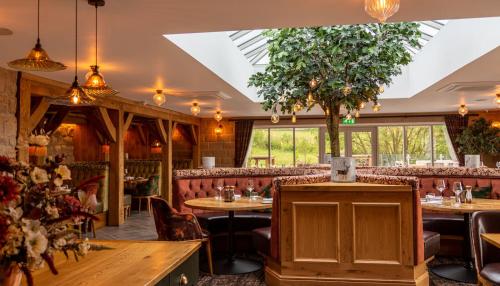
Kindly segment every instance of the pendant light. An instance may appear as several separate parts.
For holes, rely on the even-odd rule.
[[[400,0],[365,0],[365,10],[367,14],[383,23],[389,18],[398,12],[400,4]]]
[[[500,104],[500,93],[498,93],[497,95],[496,93],[496,98],[495,102],[498,104]]]
[[[67,68],[65,65],[59,62],[52,61],[49,57],[47,52],[43,49],[40,40],[40,0],[37,0],[37,41],[35,46],[29,53],[25,58],[15,60],[8,63],[8,66],[14,69],[23,71],[40,72],[51,72],[63,70]]]
[[[465,104],[464,104],[460,105],[460,106],[458,110],[458,113],[463,117],[468,114],[468,109]]]
[[[81,87],[78,81],[78,74],[77,76],[78,70],[78,0],[75,0],[75,75],[74,80],[70,89],[66,92],[66,96],[70,101],[73,105],[84,104],[89,104],[95,101],[95,97],[87,94]]]
[[[292,116],[291,121],[292,123],[296,123],[297,121],[296,113],[294,112],[292,112]]]
[[[193,115],[196,116],[201,112],[201,109],[198,103],[196,102],[194,102],[191,107],[190,110]]]
[[[89,3],[90,5],[95,6],[95,65],[91,66],[90,76],[88,77],[86,82],[83,87],[88,94],[97,98],[99,97],[116,95],[118,92],[107,85],[102,75],[99,71],[98,60],[98,6],[104,6],[105,4],[104,0],[99,1],[97,0],[90,0]]]
[[[307,97],[307,104],[309,108],[313,106],[315,103],[314,97],[312,91],[309,91]]]
[[[153,100],[156,105],[160,106],[164,104],[166,100],[165,96],[162,89],[158,89],[153,97]]]
[[[271,121],[274,125],[275,124],[279,123],[280,118],[278,113],[277,112],[277,108],[276,104],[273,108],[272,114],[271,117]]]
[[[220,122],[223,118],[221,111],[216,111],[215,116],[214,114],[214,119],[218,122]]]
[[[377,102],[376,101],[372,107],[372,110],[375,112],[379,112],[381,109],[382,108],[380,103]]]

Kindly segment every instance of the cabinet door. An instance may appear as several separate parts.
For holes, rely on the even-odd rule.
[[[170,273],[170,286],[193,286],[197,283],[199,276],[199,255],[198,250],[189,258],[182,264],[180,266]],[[181,280],[187,281],[187,284],[181,284]]]

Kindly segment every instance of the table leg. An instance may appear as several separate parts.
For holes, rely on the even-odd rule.
[[[430,269],[433,273],[440,277],[459,282],[475,284],[477,281],[476,272],[474,267],[474,263],[472,259],[471,246],[471,213],[465,213],[464,215],[465,231],[464,235],[463,258],[465,263],[463,265],[455,264],[446,264],[435,266]]]
[[[139,202],[138,209],[139,215],[141,212],[141,208],[142,198],[138,198]]]
[[[234,236],[233,225],[234,215],[234,211],[229,211],[228,216],[228,255],[227,260],[228,258],[228,263],[232,263],[234,260]]]

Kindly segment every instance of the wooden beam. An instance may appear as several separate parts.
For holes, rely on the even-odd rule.
[[[36,107],[33,112],[29,112],[31,113],[29,127],[30,125],[30,133],[35,129],[44,117],[50,106],[50,102],[47,98],[43,97],[40,101],[38,105]]]
[[[17,112],[18,126],[18,134],[16,147],[18,151],[17,156],[18,161],[26,163],[30,162],[29,161],[29,138],[31,131],[30,132],[31,104],[31,82],[23,77],[24,74],[18,73],[18,81],[17,85],[18,89],[18,108]]]
[[[144,130],[143,129],[144,126],[141,124],[140,124],[136,126],[138,131],[140,140],[143,145],[146,144],[147,144],[147,142]]]
[[[134,117],[134,114],[132,113],[128,113],[126,117],[126,119],[124,125],[124,132],[126,132],[129,128],[131,125],[132,121]]]
[[[96,127],[95,132],[96,136],[100,145],[103,145],[105,141],[104,137],[98,129]]]
[[[155,125],[158,132],[158,136],[162,144],[168,144],[169,137],[167,137],[167,133],[164,126],[163,121],[162,119],[156,119],[155,121]]]
[[[172,179],[173,175],[172,164],[172,150],[173,142],[172,144],[173,122],[171,121],[165,121],[166,129],[167,141],[162,147],[162,170],[161,191],[163,198],[172,204]],[[165,123],[161,122],[162,126]]]
[[[108,221],[109,225],[116,226],[123,224],[124,220],[123,208],[124,188],[124,131],[123,110],[110,111],[111,116],[109,117],[111,125],[116,126],[115,141],[110,144],[110,161],[109,188]]]
[[[62,110],[58,110],[56,114],[50,118],[46,125],[45,130],[47,133],[52,134],[63,122],[70,111],[70,109],[60,109]]]
[[[192,146],[192,159],[193,165],[192,167],[196,169],[196,168],[200,167],[201,153],[201,147],[198,140],[196,140],[196,144]],[[195,126],[191,125],[191,129],[193,134],[193,138],[199,139],[199,133],[200,131],[199,126]]]
[[[190,125],[189,128],[190,132],[193,142],[194,145],[198,145],[198,135],[196,131],[196,127],[194,125]]]
[[[117,135],[118,128],[115,127],[116,124],[113,124],[112,120],[111,120],[107,109],[102,107],[97,107],[96,110],[96,114],[99,120],[103,127],[104,131],[111,142],[117,142],[118,139],[116,133]],[[121,125],[123,129],[123,122],[120,122],[120,127]],[[119,130],[119,131],[123,133],[123,130]]]

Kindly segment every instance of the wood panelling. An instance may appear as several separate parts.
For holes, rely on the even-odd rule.
[[[125,136],[124,149],[127,154],[129,159],[149,159],[150,155],[151,143],[152,141],[149,136],[149,128],[143,128],[142,131],[146,137],[142,140],[141,137],[140,132],[137,126],[132,126],[125,132]],[[145,143],[142,143],[144,139]]]
[[[185,134],[180,131],[182,127],[181,125],[177,125],[175,129],[174,128],[172,136],[173,144],[173,159],[175,160],[188,159],[192,159],[193,157],[193,145],[188,138],[186,138]]]
[[[75,161],[104,161],[104,155],[102,152],[101,146],[97,137],[95,128],[89,125],[85,124],[79,124],[74,127],[73,139],[74,151],[74,155]]]
[[[266,270],[266,285],[424,285],[428,285],[428,276],[424,263],[414,266],[413,201],[413,193],[410,186],[399,186],[358,183],[320,183],[314,184],[283,186],[280,192],[280,264],[269,261]]]
[[[297,202],[293,204],[293,244],[294,256],[293,260],[296,262],[304,261],[315,262],[338,262],[338,257],[339,247],[338,243],[339,229],[338,203]]]
[[[354,231],[353,244],[353,249],[354,263],[375,263],[401,264],[401,227],[400,203],[353,203],[353,227]]]

